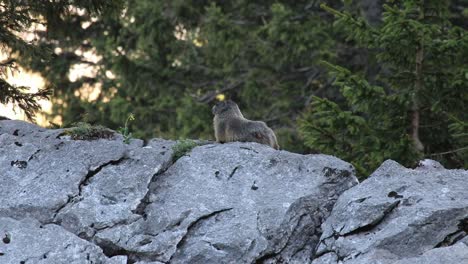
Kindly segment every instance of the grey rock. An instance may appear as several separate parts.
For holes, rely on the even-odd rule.
[[[171,163],[172,152],[171,147],[174,142],[163,140],[153,140],[147,146],[143,148],[138,143],[134,146],[130,145],[124,157],[116,163],[102,168],[91,178],[89,178],[74,201],[70,202],[62,208],[54,220],[59,223],[68,230],[84,238],[91,239],[97,230],[101,230],[118,225],[127,224],[134,222],[142,217],[139,206],[143,206],[142,201],[145,197],[148,191],[149,184],[155,175],[164,171]]]
[[[453,264],[468,263],[468,246],[463,243],[457,243],[454,245],[449,247],[437,248],[427,251],[423,255],[415,257],[402,260],[395,262],[395,264],[425,264],[429,263],[434,264]]]
[[[108,227],[130,223],[139,219],[145,207],[150,180],[158,173],[165,170],[171,163],[172,152],[171,147],[174,142],[157,139],[153,140],[143,147],[143,140],[131,140],[129,145],[123,144],[121,135],[116,135],[113,140],[106,139],[89,141],[75,140],[62,136],[64,130],[48,130],[22,121],[0,121],[0,201],[0,217],[10,217],[16,219],[35,218],[43,224],[54,223],[58,224],[75,234],[77,239],[82,238],[92,241],[92,237],[97,230],[102,230]],[[120,254],[104,247],[105,253],[113,256],[108,263],[127,263],[127,256],[114,256]]]
[[[321,231],[320,226],[329,213],[340,193],[358,183],[352,165],[330,156],[322,155],[305,156],[277,150],[254,143],[211,144],[205,142],[172,164],[172,147],[176,142],[157,139],[151,140],[145,145],[142,140],[132,139],[128,145],[122,143],[122,136],[116,134],[114,138],[89,141],[73,140],[63,134],[63,129],[49,130],[25,122],[0,120],[0,217],[7,217],[10,230],[14,226],[17,233],[40,233],[39,237],[55,240],[33,249],[28,254],[41,257],[48,252],[64,252],[47,255],[48,262],[73,259],[79,263],[87,263],[88,256],[96,263],[248,263],[253,262],[274,263],[280,261],[291,263],[307,263],[312,259]],[[92,245],[83,249],[77,247],[86,257],[62,247],[69,239],[80,241],[74,244]],[[38,221],[31,225],[31,217]],[[39,258],[30,261],[41,263]]]
[[[145,144],[142,140],[134,139],[124,145],[122,136],[117,134],[113,138],[89,141],[73,140],[63,134],[63,129],[49,130],[25,122],[4,120],[0,124],[0,263],[110,263],[114,264],[133,263],[143,264],[180,263],[275,263],[352,264],[465,263],[468,250],[468,170],[447,170],[435,162],[426,160],[416,169],[408,169],[392,161],[385,162],[370,178],[359,184],[349,163],[327,155],[301,155],[273,149],[267,146],[254,143],[213,144],[204,141],[174,163],[172,147],[178,142],[154,139]]]
[[[163,262],[155,261],[148,262],[144,261],[139,261],[134,264],[164,264]]]
[[[64,140],[59,138],[63,130],[47,130],[26,122],[8,121],[0,121],[0,194],[1,198],[0,209],[0,216],[6,216],[18,219],[26,217],[32,217],[44,223],[52,222],[56,213],[62,209],[68,202],[79,196],[86,181],[103,168],[122,159],[125,153],[126,148],[121,140],[104,140],[86,141]]]
[[[460,243],[463,243],[467,245],[468,247],[468,236],[465,236],[461,241],[460,239]]]
[[[417,258],[425,259],[420,256],[438,247],[451,247],[456,242],[467,235],[468,213],[468,170],[449,170],[438,168],[419,170],[407,169],[395,162],[388,160],[365,181],[343,193],[336,203],[330,216],[322,226],[323,232],[316,253],[318,257],[313,263],[372,263],[393,263],[398,260]],[[337,255],[337,260],[321,261],[322,257],[330,260],[329,253]],[[434,250],[440,254],[444,254],[452,249]],[[460,250],[461,245],[452,250]]]
[[[163,174],[159,175],[151,185],[149,203],[145,211],[144,218],[127,225],[121,225],[97,232],[94,239],[115,249],[131,252],[142,260],[175,263],[250,263],[254,262],[275,263],[280,260],[289,263],[306,263],[311,260],[315,246],[320,235],[320,225],[329,213],[334,202],[341,193],[357,183],[352,166],[347,163],[330,156],[322,155],[310,155],[306,156],[280,151],[255,143],[232,143],[228,144],[206,145],[194,148],[189,154],[181,158]]]
[[[426,159],[419,161],[418,166],[416,169],[419,170],[427,170],[440,169],[444,169],[443,165],[438,162],[434,160],[429,159]]]
[[[332,252],[327,252],[329,253],[324,253],[324,254],[319,257],[321,258],[317,258],[312,261],[312,264],[325,264],[334,263],[338,263],[338,257],[336,253]]]
[[[14,264],[12,263],[35,264],[66,263],[75,264],[93,263],[98,264],[110,264],[127,263],[122,261],[127,257],[120,257],[120,262],[117,262],[118,259],[108,259],[99,247],[93,244],[81,239],[57,225],[52,224],[42,225],[36,220],[30,219],[16,220],[9,218],[0,218],[0,236],[2,239],[0,242],[0,263]]]
[[[126,256],[115,256],[111,258],[108,261],[108,263],[115,264],[127,264],[128,262],[128,257]]]

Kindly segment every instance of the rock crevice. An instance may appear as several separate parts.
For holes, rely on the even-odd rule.
[[[408,169],[392,161],[387,161],[366,180],[358,184],[354,168],[348,163],[328,155],[300,155],[253,143],[204,144],[193,149],[191,153],[173,162],[171,149],[177,142],[159,139],[147,141],[133,140],[127,145],[118,134],[112,138],[86,141],[62,137],[63,130],[48,130],[20,121],[0,120],[0,241],[0,263],[106,263],[117,264],[238,263],[345,264],[468,263],[468,172],[464,170],[447,170],[440,166]]]

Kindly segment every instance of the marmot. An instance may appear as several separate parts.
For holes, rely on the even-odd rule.
[[[244,118],[237,104],[230,100],[218,102],[212,109],[212,113],[214,114],[214,128],[216,141],[221,143],[234,141],[249,142],[255,142],[271,146],[272,148],[279,149],[276,137],[272,129],[267,126],[263,121],[252,121]]]

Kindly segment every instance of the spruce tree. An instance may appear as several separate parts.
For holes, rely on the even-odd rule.
[[[48,68],[47,64],[53,55],[52,50],[41,42],[41,35],[47,35],[64,26],[63,21],[69,19],[79,10],[87,14],[93,14],[97,15],[103,11],[118,10],[121,6],[121,1],[83,1],[77,0],[71,1],[67,0],[47,1],[23,0],[25,1],[9,0],[0,1],[0,50],[7,55],[7,59],[0,62],[0,104],[12,103],[23,111],[28,119],[33,120],[35,112],[39,110],[40,106],[36,100],[49,98],[52,91],[52,85],[51,83],[45,88],[33,93],[28,92],[29,87],[11,85],[6,80],[7,71],[15,71],[18,65],[31,69],[37,70],[38,65],[43,68]],[[36,36],[32,42],[27,40],[21,35],[27,32],[31,32],[33,26],[39,24],[46,27],[46,31],[34,32]]]
[[[106,12],[98,16],[91,16],[87,13],[74,14],[61,21],[62,27],[55,28],[46,35],[41,35],[41,45],[54,52],[46,67],[38,61],[30,64],[33,69],[42,73],[56,88],[52,97],[53,109],[50,119],[61,117],[64,126],[82,120],[116,129],[124,123],[129,113],[135,113],[135,120],[130,125],[135,137],[146,138],[156,137],[173,138],[213,138],[211,107],[222,95],[238,102],[248,118],[265,120],[277,132],[281,147],[296,152],[308,152],[297,132],[295,120],[314,95],[333,96],[337,93],[318,61],[324,59],[336,63],[351,61],[345,65],[355,69],[361,51],[340,44],[339,59],[335,61],[338,47],[335,33],[331,29],[331,16],[319,7],[319,1],[203,1],[199,2],[181,1],[128,0],[121,16],[116,16]],[[96,76],[84,76],[75,80],[69,80],[66,76],[75,65],[86,64],[96,69]],[[85,97],[87,87],[99,87],[97,97],[91,100]],[[87,52],[93,52],[101,59],[96,62],[90,62],[81,55]],[[342,6],[342,1],[326,0],[332,7]],[[373,12],[368,16],[378,21],[379,12]]]
[[[35,11],[35,7],[25,4],[21,4],[17,1],[0,1],[0,50],[7,55],[7,59],[0,62],[0,103],[5,104],[12,103],[19,107],[24,112],[28,119],[32,120],[34,114],[40,107],[36,100],[43,98],[47,98],[50,93],[50,89],[44,89],[34,93],[27,93],[28,87],[12,85],[6,81],[7,71],[15,71],[17,66],[16,56],[29,57],[35,56],[44,59],[47,57],[47,51],[38,48],[34,43],[30,43],[21,38],[18,34],[29,28],[35,22],[39,21],[31,16]]]
[[[344,103],[337,103],[317,96],[299,123],[300,129],[308,146],[322,152],[336,155],[353,163],[363,175],[367,175],[386,159],[393,159],[412,167],[421,157],[441,160],[447,167],[457,167],[466,166],[468,162],[467,148],[468,92],[468,67],[466,60],[468,53],[468,35],[465,29],[452,25],[449,20],[449,1],[431,0],[401,0],[384,6],[382,23],[372,26],[364,19],[345,11],[341,12],[324,5],[324,9],[336,16],[334,26],[345,32],[349,40],[368,49],[382,67],[375,81],[368,81],[363,73],[354,73],[343,67],[324,62],[335,79],[334,84],[339,87],[344,99]]]
[[[76,122],[86,112],[89,121],[113,128],[120,127],[130,112],[135,114],[135,120],[130,127],[136,137],[193,138],[213,139],[211,106],[219,93],[238,102],[249,118],[264,120],[278,132],[282,146],[294,151],[306,151],[298,136],[294,120],[304,108],[312,93],[325,94],[329,85],[323,73],[323,68],[316,63],[319,59],[333,60],[335,43],[330,34],[329,16],[319,8],[319,4],[306,1],[204,1],[195,3],[188,1],[168,1],[129,0],[124,14],[119,17],[104,17],[94,22],[81,34],[102,59],[98,63],[99,73],[91,80],[102,85],[98,99],[90,102],[79,97],[80,82],[64,83],[55,93],[53,101],[66,103],[54,105],[54,114],[63,117],[65,123]],[[61,40],[49,39],[52,49],[72,50],[75,45]],[[51,64],[67,69],[77,61],[60,64],[58,53]],[[52,73],[44,75],[55,82],[60,81],[59,75]],[[107,78],[107,70],[115,75],[115,79]],[[92,29],[94,34],[83,33]]]

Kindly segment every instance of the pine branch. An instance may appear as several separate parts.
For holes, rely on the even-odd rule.
[[[468,150],[468,146],[467,146],[465,147],[464,147],[457,149],[449,151],[437,153],[433,153],[429,155],[431,156],[437,156],[451,154],[463,151]]]
[[[211,102],[215,98],[217,94],[223,93],[227,91],[235,89],[242,85],[245,82],[243,81],[239,81],[225,86],[221,89],[216,91],[211,91],[196,99],[198,100],[198,101],[203,103],[207,103]]]
[[[14,86],[2,79],[0,79],[0,104],[6,104],[11,103],[17,106],[22,110],[23,110],[28,120],[34,121],[34,113],[41,109],[37,99],[48,99],[52,92],[50,88],[41,89],[35,93],[29,93],[25,92],[30,88],[23,86]]]
[[[351,32],[355,32],[347,38],[349,39],[354,39],[361,42],[372,44],[379,35],[379,31],[369,25],[362,17],[354,18],[351,13],[347,12],[341,12],[330,7],[323,3],[319,6],[327,12],[334,15],[337,19],[335,23],[336,25],[340,25],[347,29]]]

